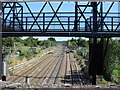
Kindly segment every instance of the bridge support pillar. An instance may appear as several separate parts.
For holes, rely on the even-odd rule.
[[[97,38],[90,38],[89,43],[89,74],[91,78],[91,81],[92,85],[96,85],[96,81],[97,67],[97,52],[98,54],[97,49]]]
[[[96,75],[103,75],[104,71],[104,62],[106,54],[107,47],[108,43],[108,40],[106,43],[106,40],[102,38],[100,40],[100,37],[97,41],[97,37],[95,41],[95,38],[90,38],[89,43],[89,74],[92,85],[96,85]]]
[[[97,65],[96,61],[97,63],[97,52],[98,54],[97,49],[97,38],[93,38],[93,42],[92,49],[93,47],[92,52],[92,63],[94,64],[92,64],[94,68],[93,67],[92,80],[92,85],[96,85],[96,71],[97,73],[96,66],[97,68],[96,64]]]
[[[92,85],[96,85],[96,76],[97,70],[96,69],[97,65],[96,67],[97,61],[97,53],[100,53],[98,52],[97,51],[97,38],[96,37],[91,39],[93,40],[89,42],[92,42],[90,46],[90,54],[91,52],[90,60],[91,64],[90,71],[92,78],[92,83],[91,81]],[[93,32],[97,32],[98,31],[97,26],[98,25],[97,22],[97,2],[91,2],[91,5],[93,9],[92,14],[93,12]]]
[[[2,2],[0,0],[0,80],[2,80],[2,32],[1,34],[2,30]]]

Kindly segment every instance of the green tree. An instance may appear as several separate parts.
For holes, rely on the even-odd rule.
[[[117,40],[110,39],[109,42],[107,52],[105,58],[104,64],[104,68],[105,72],[104,70],[104,75],[103,75],[105,79],[107,77],[108,79],[108,75],[110,76],[114,76],[112,77],[118,80],[119,82],[120,80],[120,78],[117,78],[115,77],[119,75],[120,77],[120,68],[119,70],[120,64],[120,42]],[[116,80],[115,82],[117,82]]]
[[[47,47],[51,46],[51,41],[47,40],[45,40],[44,39],[43,44],[45,47],[45,48],[49,48]]]
[[[79,45],[77,46],[88,47],[88,41],[80,38],[77,40],[79,42],[77,44]]]
[[[51,37],[47,39],[50,41],[56,42],[55,38]]]

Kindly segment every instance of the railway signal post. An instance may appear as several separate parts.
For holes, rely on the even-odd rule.
[[[2,37],[1,39],[2,35],[2,2],[0,0],[0,80],[2,80]]]
[[[6,81],[7,71],[7,58],[5,54],[5,50],[2,50],[2,81]]]

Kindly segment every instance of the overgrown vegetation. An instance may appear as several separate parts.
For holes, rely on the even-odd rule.
[[[80,38],[78,39],[76,39],[72,38],[72,39],[67,41],[67,44],[70,49],[75,49],[79,47],[84,47],[88,48],[88,41]]]
[[[101,81],[98,81],[98,84],[104,83],[105,84],[109,83],[106,81],[105,80],[109,78],[112,78],[112,81],[110,82],[118,84],[120,83],[120,40],[118,40],[110,39],[108,45],[106,54],[103,67],[104,69],[104,71],[103,76],[99,76],[99,80]],[[67,41],[68,48],[71,50],[75,50],[74,53],[75,58],[77,58],[76,60],[80,62],[81,63],[82,61],[86,61],[90,58],[88,58],[88,53],[87,53],[89,48],[88,47],[88,41],[86,40],[80,39],[82,38],[76,39],[72,38],[72,39]],[[104,77],[104,81],[103,79]]]
[[[108,47],[105,59],[104,66],[106,67],[104,67],[109,75],[113,78],[112,81],[113,82],[118,84],[119,82],[120,84],[120,41],[118,40],[116,40],[110,39],[108,45]],[[105,75],[102,76],[105,77]]]
[[[8,61],[9,66],[13,66],[20,63],[31,59],[35,57],[36,57],[37,54],[42,54],[45,50],[49,48],[57,45],[58,44],[56,40],[54,39],[56,38],[48,38],[48,40],[41,41],[41,40],[36,39],[32,37],[29,37],[25,39],[24,40],[19,37],[5,37],[7,38],[3,38],[3,47],[5,48],[5,52],[4,52],[7,56],[14,55],[12,56],[17,55],[18,55],[18,57],[12,58],[11,57]]]
[[[76,39],[72,38],[72,39],[67,41],[67,45],[70,50],[75,50],[74,53],[75,57],[77,57],[77,59],[81,59],[85,58],[86,53],[87,55],[88,49],[88,41],[84,39],[78,38],[80,39]]]

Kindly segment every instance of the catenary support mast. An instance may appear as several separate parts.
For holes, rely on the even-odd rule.
[[[1,39],[2,35],[2,2],[0,2],[0,81],[2,78],[2,37]]]

